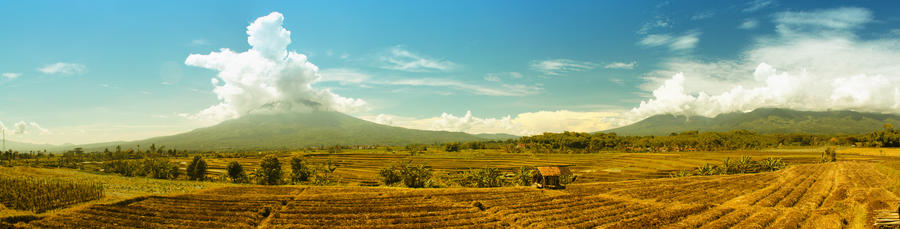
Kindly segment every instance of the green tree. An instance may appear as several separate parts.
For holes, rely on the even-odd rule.
[[[229,178],[235,183],[243,183],[247,181],[247,175],[240,163],[236,161],[232,161],[227,165],[226,170]]]
[[[291,160],[291,180],[292,184],[297,184],[295,183],[301,182],[308,181],[310,177],[311,173],[310,169],[303,163],[301,157],[293,157]]]
[[[260,165],[260,170],[258,175],[262,179],[258,180],[264,185],[278,185],[282,184],[282,172],[281,163],[275,155],[270,154],[264,157]]]
[[[187,169],[187,174],[191,180],[199,180],[201,181],[206,180],[207,163],[199,156],[195,156],[192,161],[189,165]]]

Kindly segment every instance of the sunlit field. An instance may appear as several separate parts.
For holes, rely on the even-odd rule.
[[[46,228],[135,226],[142,227],[160,227],[176,224],[182,227],[259,227],[270,228],[293,227],[482,227],[632,227],[659,226],[675,228],[725,228],[729,227],[768,228],[804,227],[811,228],[831,228],[868,226],[876,211],[888,208],[900,198],[899,157],[839,155],[839,162],[820,163],[821,152],[814,148],[804,149],[721,152],[636,153],[605,153],[582,155],[555,154],[543,155],[501,153],[491,150],[476,150],[457,153],[425,152],[413,156],[376,150],[349,150],[339,153],[296,152],[283,157],[300,155],[313,164],[330,160],[340,164],[335,173],[341,182],[333,186],[286,185],[277,187],[234,184],[218,181],[178,181],[96,174],[88,171],[16,167],[0,169],[0,173],[9,176],[25,176],[102,184],[105,197],[38,214],[19,210],[3,210],[5,216],[35,216],[16,225]],[[561,190],[548,190],[525,186],[493,188],[467,188],[449,185],[443,188],[412,189],[399,187],[359,187],[360,184],[378,183],[377,169],[401,160],[411,160],[431,165],[438,174],[488,166],[509,170],[525,165],[571,165],[575,174],[582,178]],[[747,155],[760,158],[781,157],[788,161],[789,167],[781,171],[747,174],[669,178],[671,172]],[[251,168],[258,165],[259,158],[210,158],[209,163],[213,176],[228,162],[237,160]]]

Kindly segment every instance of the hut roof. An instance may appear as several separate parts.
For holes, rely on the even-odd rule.
[[[565,167],[557,167],[553,166],[555,167],[537,167],[537,168],[542,176],[559,176],[563,174],[568,174],[571,172]]]

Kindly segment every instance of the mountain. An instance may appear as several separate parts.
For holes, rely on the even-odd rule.
[[[196,129],[186,133],[131,142],[119,143],[124,149],[140,145],[143,150],[153,144],[169,148],[199,150],[256,150],[279,149],[295,149],[313,146],[354,145],[390,145],[427,144],[460,141],[476,141],[485,139],[461,132],[415,130],[378,124],[337,112],[325,111],[316,111],[307,113],[252,114],[208,127]],[[92,144],[84,148],[88,150],[101,150],[107,146],[111,151],[115,144]]]
[[[521,136],[499,133],[490,133],[492,134],[487,133],[484,133],[480,134],[474,134],[474,136],[489,140],[500,140],[517,139],[521,137]]]
[[[797,133],[820,134],[861,134],[881,129],[885,123],[890,123],[896,126],[900,123],[900,115],[873,113],[867,113],[851,111],[799,111],[787,109],[769,108],[762,108],[749,112],[740,112],[721,114],[712,118],[697,116],[690,117],[669,115],[657,115],[627,126],[604,131],[608,133],[612,132],[622,135],[667,135],[671,133],[696,130],[704,132],[714,131],[720,132],[743,129],[759,133]]]

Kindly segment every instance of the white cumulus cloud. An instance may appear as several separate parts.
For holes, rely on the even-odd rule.
[[[57,62],[59,63],[49,64],[37,69],[37,70],[46,74],[74,75],[79,75],[84,73],[87,71],[87,67],[81,64],[71,63]]]
[[[14,124],[14,129],[13,133],[16,134],[25,134],[26,132],[27,126],[28,126],[26,122],[22,121],[19,122]]]
[[[463,115],[459,116],[443,112],[440,116],[420,119],[381,114],[374,117],[361,117],[379,123],[416,129],[450,131],[463,132],[475,134],[484,133],[504,133],[524,136],[538,134],[546,132],[558,132],[569,131],[590,132],[599,131],[620,126],[624,124],[618,113],[606,112],[580,112],[564,110],[542,111],[521,113],[514,116],[510,115],[497,118],[475,117],[470,110]]]
[[[192,54],[185,59],[185,64],[219,71],[216,78],[211,80],[220,103],[212,106],[190,117],[204,120],[217,121],[238,117],[253,112],[272,112],[305,111],[318,109],[351,112],[365,108],[366,102],[360,99],[342,97],[326,89],[313,88],[311,84],[320,79],[317,66],[309,62],[306,55],[286,50],[291,41],[291,32],[282,27],[284,16],[276,11],[268,15],[258,18],[247,27],[248,41],[252,48],[244,52],[236,52],[226,48],[207,54]]]
[[[633,120],[657,114],[678,114],[712,116],[727,112],[750,111],[757,108],[772,107],[819,111],[828,109],[873,112],[900,113],[900,64],[900,39],[893,37],[885,38],[863,39],[855,35],[855,30],[874,20],[868,10],[857,8],[838,8],[806,12],[787,12],[777,13],[773,21],[776,25],[776,34],[755,39],[751,47],[739,55],[741,59],[709,61],[690,59],[672,59],[663,64],[664,69],[652,72],[644,78],[649,82],[640,87],[652,92],[652,96],[630,111],[628,115]]]

